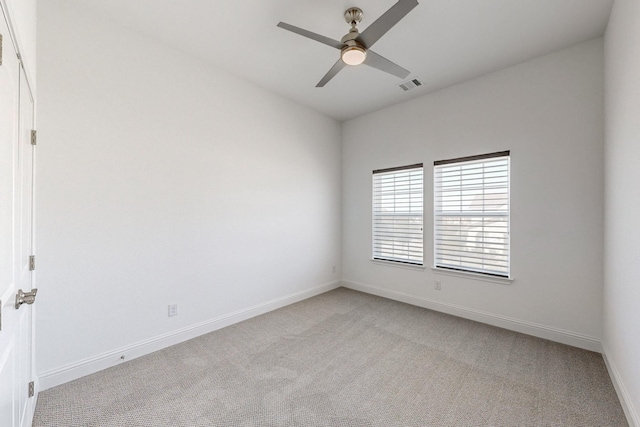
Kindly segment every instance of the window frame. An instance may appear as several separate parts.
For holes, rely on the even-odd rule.
[[[434,161],[433,190],[433,269],[437,271],[475,275],[502,280],[511,280],[511,206],[510,193],[511,165],[510,150],[492,153],[438,161]],[[463,190],[471,191],[467,188],[463,188],[465,178],[460,178],[460,194],[459,199],[452,198],[454,202],[460,202],[460,209],[456,211],[449,211],[449,215],[445,214],[443,198],[444,192],[439,181],[439,173],[452,165],[470,166],[482,164],[482,183],[481,211],[466,211],[462,205],[464,197],[462,194]],[[439,224],[445,232],[443,217],[453,218],[458,217],[461,225],[462,218],[477,218],[482,223],[481,242],[481,255],[473,254],[481,261],[463,263],[462,259],[472,257],[463,257],[464,249],[443,249],[441,234],[438,228]],[[506,159],[506,177],[499,177],[505,180],[498,182],[506,187],[506,208],[486,201],[493,201],[491,197],[487,198],[485,192],[488,188],[495,191],[497,188],[492,188],[486,184],[486,176],[485,165]],[[501,218],[506,222],[506,226],[502,226],[503,238],[497,238],[484,228],[488,218]],[[504,241],[501,248],[506,254],[493,255],[493,260],[485,245],[493,249],[500,247],[499,240]],[[447,255],[455,258],[457,250],[459,258],[459,265],[453,265],[440,261]],[[501,266],[494,269],[486,268],[487,261],[493,261],[497,264],[506,262],[506,266]],[[458,247],[463,247],[462,240],[458,235]],[[494,206],[493,210],[487,210],[485,205]],[[482,264],[483,267],[470,266],[474,264]],[[476,245],[478,240],[468,240]],[[487,239],[497,239],[492,242]],[[478,250],[478,245],[473,248]],[[440,194],[441,200],[437,200]]]
[[[424,268],[424,167],[423,163],[376,170],[372,171],[372,261],[413,268]],[[385,202],[381,201],[384,196],[381,183],[376,181],[393,176],[393,185],[388,180],[384,185],[393,192],[392,213],[382,214],[383,203],[391,209],[389,197]],[[398,224],[394,222],[389,224],[389,216],[406,221],[404,231],[398,232]],[[399,178],[407,182],[408,188],[400,181],[395,182]],[[408,205],[408,211],[397,211]],[[381,233],[392,233],[385,239]],[[413,222],[415,218],[420,218],[418,223]],[[415,173],[419,170],[419,180]],[[408,173],[408,177],[402,177]],[[419,247],[415,244],[419,242]],[[401,249],[404,245],[405,249]]]

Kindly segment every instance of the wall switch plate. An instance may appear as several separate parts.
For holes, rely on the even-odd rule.
[[[336,267],[335,264],[332,268],[332,273],[336,273]]]
[[[435,280],[434,285],[435,290],[441,290],[441,281],[436,281]]]
[[[170,304],[168,307],[168,316],[171,317],[178,315],[178,304]]]

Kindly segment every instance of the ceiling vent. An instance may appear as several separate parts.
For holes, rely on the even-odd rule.
[[[398,86],[404,91],[408,91],[415,88],[420,86],[423,85],[422,81],[417,77],[413,79],[412,79],[401,84]]]

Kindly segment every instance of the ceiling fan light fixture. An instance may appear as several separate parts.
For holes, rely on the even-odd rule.
[[[341,58],[344,63],[348,65],[360,65],[365,61],[366,57],[366,50],[359,46],[348,46],[343,49],[341,54]]]

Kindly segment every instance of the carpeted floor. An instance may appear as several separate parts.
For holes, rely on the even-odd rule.
[[[33,426],[341,426],[419,427],[489,426],[628,426],[600,354],[594,353],[342,288],[249,320],[40,393]]]

